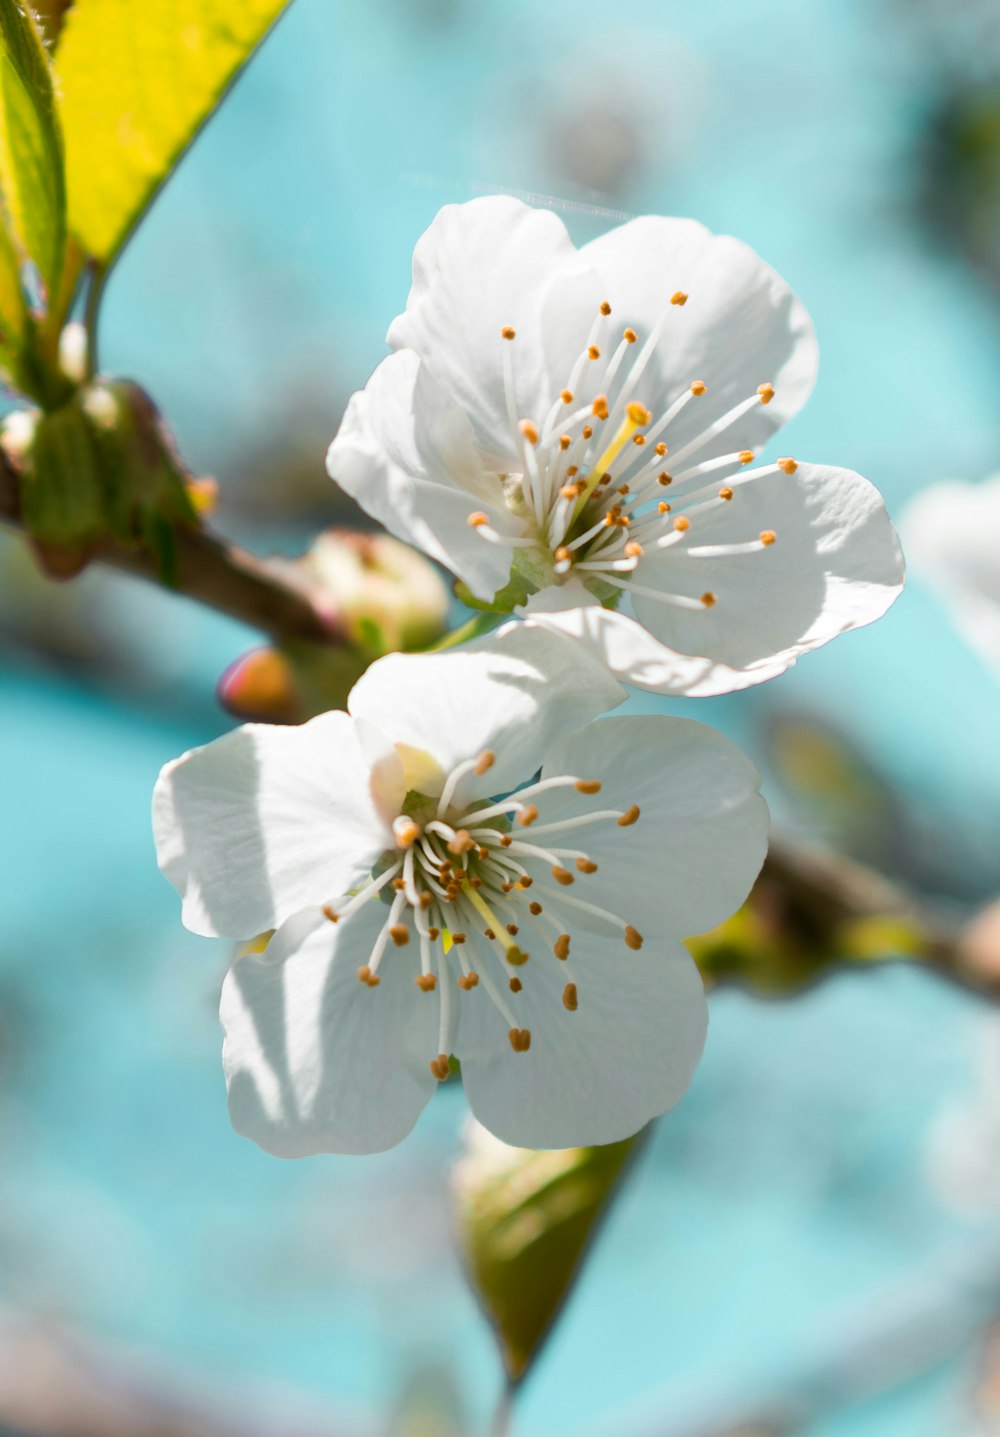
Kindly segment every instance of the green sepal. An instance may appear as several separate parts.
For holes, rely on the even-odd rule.
[[[517,606],[524,605],[535,591],[534,587],[523,577],[514,575],[490,600],[484,601],[473,594],[463,580],[456,579],[454,585],[454,593],[463,604],[476,611],[503,614],[511,613]]]

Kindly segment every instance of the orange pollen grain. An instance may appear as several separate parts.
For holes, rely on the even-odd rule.
[[[479,975],[473,971],[459,978],[458,982],[460,987],[465,991],[470,991],[479,985]]]
[[[323,915],[331,922],[336,924],[339,920],[339,914],[329,905],[325,905],[322,909]]]
[[[540,915],[543,911],[543,905],[536,900],[534,900],[529,903],[529,912],[534,916]]]
[[[585,425],[582,430],[582,437],[589,440],[593,434],[593,428],[589,425]]]
[[[564,434],[559,437],[559,446],[561,450],[565,451],[571,446],[572,440],[571,435]]]
[[[643,552],[641,544],[637,541],[628,541],[624,547],[624,553],[626,557],[633,558],[638,558],[642,556]]]
[[[656,444],[655,449],[656,454],[662,457],[668,453],[668,446],[663,442],[661,441]]]
[[[657,482],[663,487],[667,487],[673,482],[671,473],[662,470],[657,477]]]

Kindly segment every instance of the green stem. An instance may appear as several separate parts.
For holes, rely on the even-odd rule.
[[[91,273],[85,312],[85,325],[87,337],[87,373],[92,378],[98,371],[98,324],[100,308],[107,268],[95,260],[90,260]]]
[[[466,622],[430,646],[425,652],[440,652],[457,646],[490,632],[504,616],[489,612],[481,612],[471,616]]]

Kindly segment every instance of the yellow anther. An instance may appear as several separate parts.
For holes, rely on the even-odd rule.
[[[644,405],[637,401],[631,401],[626,408],[626,413],[633,424],[639,426],[648,424],[652,417],[651,413]]]
[[[705,394],[707,386],[701,381],[695,381],[690,386],[690,391],[693,396],[699,397]]]
[[[766,546],[770,546],[774,544],[776,540],[776,533],[772,530],[764,530],[759,534],[760,542]]]
[[[501,329],[501,337],[505,340],[512,341],[516,336],[516,330],[510,326],[503,326]]]
[[[598,345],[590,345],[587,350],[588,358],[593,361],[599,359],[601,351]]]
[[[513,1028],[509,1030],[509,1039],[512,1049],[516,1052],[525,1052],[529,1050],[531,1042],[531,1032],[527,1029],[521,1029]]]
[[[363,965],[357,969],[358,979],[367,986],[371,987],[375,987],[379,985],[380,979],[377,974],[372,974],[370,967],[367,965]]]
[[[554,552],[553,556],[557,564],[564,564],[572,561],[572,552],[567,546],[559,546]],[[576,497],[574,494],[567,497]]]
[[[578,998],[576,985],[573,983],[567,983],[563,991],[562,1000],[565,1009],[572,1012],[577,1010],[578,1006]]]
[[[514,966],[522,966],[528,962],[530,955],[513,943],[507,947],[505,955],[507,962]]]
[[[574,397],[572,391],[565,389],[560,392],[560,397],[563,403],[568,405],[573,402]]]
[[[665,442],[659,441],[655,447],[655,453],[660,457],[665,456],[668,452],[668,447]]]
[[[682,306],[687,303],[688,294],[679,290],[674,292],[670,301],[672,305]]]
[[[710,591],[706,591],[701,597],[701,603],[707,608],[713,607],[717,601],[716,595]]]
[[[787,474],[790,475],[796,472],[799,466],[796,460],[790,457],[780,457],[776,462],[778,467]]]
[[[582,486],[576,483],[571,483],[560,487],[560,496],[564,498],[571,499],[578,497],[581,491]]]
[[[609,411],[607,399],[605,395],[601,394],[594,398],[592,406],[592,412],[598,419],[607,420]]]
[[[672,475],[666,471],[661,471],[657,477],[657,481],[660,486],[665,487],[669,486],[673,481]]]
[[[510,977],[508,986],[511,992],[518,993],[522,988],[522,984],[520,979],[515,975]]]
[[[330,922],[336,924],[339,920],[339,914],[329,905],[324,905],[322,911],[324,915]]]
[[[519,826],[526,827],[530,826],[538,817],[538,810],[536,806],[528,804],[524,806],[518,814],[516,820]]]
[[[602,786],[600,781],[592,780],[577,780],[574,785],[577,791],[585,794],[592,795],[600,792]]]
[[[481,753],[478,758],[475,765],[474,771],[477,776],[481,776],[491,769],[495,762],[495,756],[492,751],[486,750]]]
[[[570,934],[564,933],[558,936],[553,945],[553,952],[557,959],[564,961],[568,960],[570,949]]]
[[[605,301],[600,304],[600,313],[605,317],[611,314],[611,307],[609,302]]]
[[[524,419],[519,422],[519,428],[522,434],[529,443],[533,445],[537,445],[539,438],[539,434],[536,425],[530,420]]]
[[[640,447],[646,444],[647,440],[645,435],[639,433],[632,436],[632,443],[635,445]]]
[[[392,827],[397,846],[403,849],[410,849],[421,835],[421,828],[412,817],[405,815],[400,815],[394,819]]]
[[[754,451],[749,450],[744,450],[739,452],[739,459],[741,464],[746,465],[752,463],[755,457]]]
[[[638,806],[634,804],[617,819],[618,826],[624,827],[633,825],[638,819],[640,815],[640,810]]]
[[[585,440],[589,440],[593,434],[593,426],[587,425],[582,428],[582,436]]]
[[[560,885],[565,886],[572,885],[575,881],[574,875],[560,865],[555,865],[551,870],[552,876]]]
[[[562,451],[568,450],[572,443],[572,439],[570,435],[564,434],[559,437],[559,446]]]
[[[500,846],[505,848],[510,847],[514,840],[512,836],[508,834],[501,834],[499,840]]]
[[[757,394],[759,395],[761,403],[766,405],[773,399],[775,392],[772,384],[768,383],[763,383],[757,387]]]
[[[489,516],[484,512],[480,511],[476,511],[469,514],[467,518],[467,522],[470,526],[475,528],[489,524]]]
[[[657,506],[657,511],[661,516],[671,512],[671,506],[668,502],[660,501]]]
[[[638,558],[642,556],[643,552],[642,545],[637,541],[628,541],[624,547],[624,553],[627,558]]]
[[[626,925],[625,932],[625,942],[630,949],[637,951],[643,947],[643,937],[635,928],[630,925]]]
[[[440,1082],[446,1081],[450,1075],[450,1064],[447,1054],[440,1053],[435,1059],[431,1060],[429,1066],[433,1076]]]
[[[437,980],[436,975],[429,973],[417,975],[415,983],[419,990],[426,993],[434,991],[437,985]]]
[[[479,985],[479,977],[476,972],[471,971],[466,975],[461,976],[458,981],[459,987],[466,991],[470,991]]]
[[[598,871],[598,864],[589,859],[581,856],[575,860],[576,868],[581,872],[587,874],[592,874]]]
[[[725,501],[730,501],[733,497],[733,490],[730,486],[725,486],[720,489],[718,497]]]
[[[627,343],[634,344],[637,340],[637,334],[630,326],[624,330],[623,337]]]
[[[674,521],[673,526],[676,532],[685,533],[690,527],[690,522],[685,516],[678,516]]]
[[[410,934],[407,925],[403,924],[397,924],[390,927],[389,932],[391,939],[396,946],[406,946],[409,942]]]

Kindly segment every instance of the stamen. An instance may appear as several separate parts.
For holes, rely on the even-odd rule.
[[[760,399],[760,403],[766,405],[773,399],[775,392],[773,386],[769,383],[764,383],[759,385],[756,392]]]
[[[688,294],[678,290],[672,295],[670,303],[677,306],[682,306],[687,303]]]
[[[627,811],[618,818],[617,823],[619,827],[626,827],[634,824],[640,816],[640,810],[638,806],[633,803]]]
[[[789,475],[794,474],[799,467],[797,461],[789,457],[783,457],[776,461],[777,467]]]
[[[577,1010],[578,1006],[578,997],[576,983],[567,983],[563,991],[562,999],[563,1005],[568,1011],[573,1012]]]
[[[421,828],[412,817],[405,815],[399,815],[393,822],[393,832],[398,847],[405,850],[410,850],[421,834]]]
[[[508,1034],[510,1043],[512,1048],[515,1052],[525,1052],[529,1050],[531,1042],[531,1035],[530,1030],[511,1027]]]
[[[402,859],[398,861],[365,886],[338,912],[329,905],[324,906],[322,911],[329,921],[335,923],[349,916],[377,893],[397,875],[402,865]]]
[[[501,337],[506,340],[511,341],[516,337],[516,331],[513,327],[505,326],[501,330]]]

